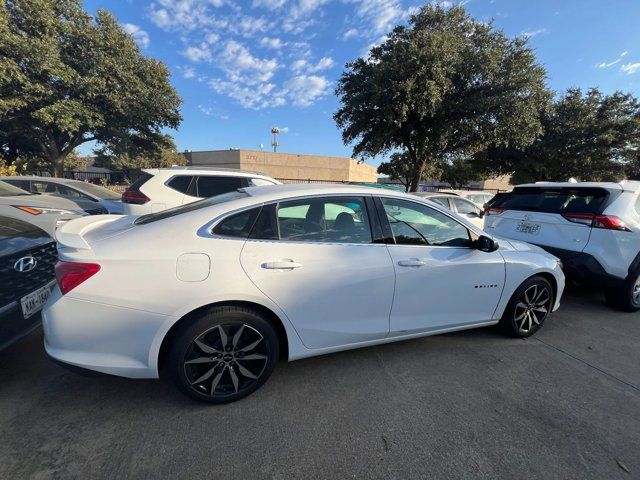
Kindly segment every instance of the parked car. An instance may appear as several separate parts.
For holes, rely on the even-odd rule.
[[[193,202],[200,199],[234,191],[242,187],[279,184],[276,180],[263,174],[249,172],[233,169],[198,167],[173,167],[158,169],[145,169],[142,176],[127,189],[122,196],[122,201],[124,205],[124,213],[128,215],[140,215],[157,212],[173,207]]]
[[[550,312],[558,308],[565,280],[557,259],[538,247],[516,241],[495,241],[445,208],[404,193],[347,185],[282,185],[245,188],[138,218],[113,216],[88,217],[65,224],[56,234],[62,247],[56,271],[59,286],[43,313],[46,351],[52,358],[75,366],[132,378],[153,378],[167,372],[186,395],[212,403],[230,402],[252,393],[268,379],[280,355],[291,360],[349,349],[499,323],[511,336],[528,337],[540,328]]]
[[[465,218],[479,228],[482,229],[484,224],[483,216],[484,216],[483,210],[478,207],[475,203],[462,197],[456,195],[432,192],[413,192],[414,195],[436,202],[450,210]]]
[[[34,224],[45,231],[53,237],[56,227],[61,223],[76,218],[87,215],[77,204],[68,200],[53,196],[32,194],[0,180],[0,216],[12,218]]]
[[[490,192],[483,191],[465,190],[444,190],[440,193],[448,193],[456,195],[466,199],[472,202],[477,206],[481,208],[495,196],[495,194]]]
[[[32,224],[8,217],[0,216],[0,350],[4,349],[35,328],[41,321],[38,313],[49,297],[55,284],[54,266],[57,259],[55,242],[45,231]]]
[[[103,214],[108,213],[117,214],[121,214],[123,210],[121,199],[121,195],[102,186],[78,180],[47,177],[29,176],[11,176],[9,177],[0,177],[1,180],[32,193],[53,195],[68,199],[72,201],[81,201],[84,210],[91,214]]]
[[[603,287],[609,304],[627,311],[640,310],[640,186],[640,182],[624,182],[619,183],[540,183],[517,186],[512,192],[488,208],[485,223],[485,230],[496,235],[529,242],[540,246],[562,260],[568,275],[577,280]]]

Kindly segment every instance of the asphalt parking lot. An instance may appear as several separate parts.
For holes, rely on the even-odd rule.
[[[214,407],[193,402],[162,381],[136,381],[112,377],[84,377],[61,368],[45,359],[40,329],[0,355],[0,478],[276,478],[502,478],[615,479],[640,478],[640,314],[626,314],[607,309],[597,292],[573,290],[565,297],[563,307],[532,340],[506,339],[492,329],[476,330],[358,350],[279,365],[271,379],[257,393],[235,404]]]

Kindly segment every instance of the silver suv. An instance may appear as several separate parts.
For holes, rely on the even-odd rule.
[[[504,196],[486,210],[485,231],[491,234],[524,241],[540,246],[562,260],[567,276],[580,281],[603,287],[609,304],[626,311],[640,311],[640,181],[625,181],[618,183],[539,183],[516,186],[512,193]]]

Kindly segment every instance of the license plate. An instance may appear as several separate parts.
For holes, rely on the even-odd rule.
[[[527,234],[535,235],[538,234],[541,228],[540,224],[536,224],[527,222],[522,222],[516,225],[516,231]]]
[[[21,303],[23,316],[26,319],[41,310],[51,295],[51,290],[52,282],[50,284],[35,291],[27,295],[21,299]]]

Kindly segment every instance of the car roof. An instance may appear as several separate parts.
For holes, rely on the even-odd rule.
[[[228,176],[260,176],[270,178],[266,173],[229,168],[219,167],[195,166],[174,166],[166,168],[158,168],[142,169],[143,172],[153,175],[157,175],[161,173],[176,174],[198,174],[211,175],[216,174]]]
[[[424,198],[438,197],[455,198],[460,198],[459,196],[451,193],[439,192],[409,192],[413,195],[418,196]]]
[[[290,197],[320,195],[371,195],[402,198],[411,200],[415,200],[416,196],[393,190],[364,186],[344,184],[288,184],[257,186],[248,187],[241,189],[253,198],[267,201]]]
[[[518,185],[516,187],[531,187],[554,188],[602,188],[616,190],[623,190],[636,192],[640,191],[640,181],[635,181],[626,180],[619,182],[540,182]]]

